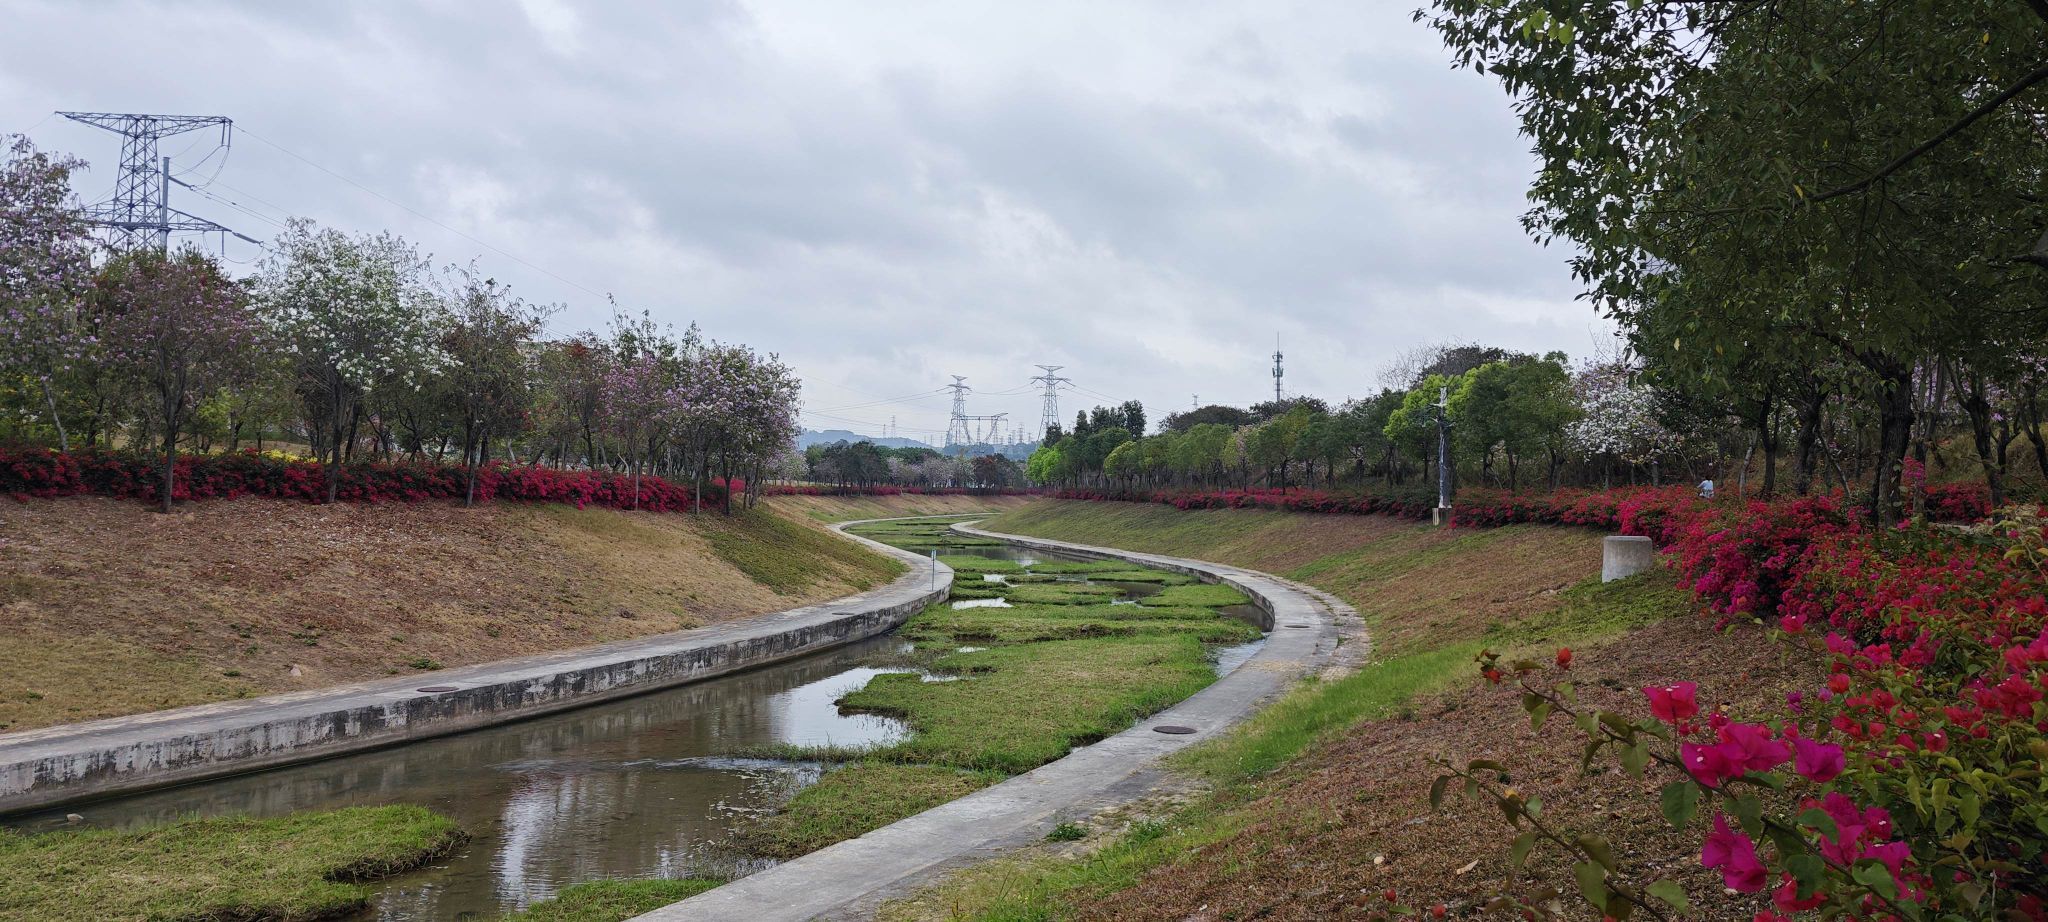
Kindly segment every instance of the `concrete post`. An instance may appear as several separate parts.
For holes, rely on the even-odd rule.
[[[1607,536],[1603,542],[1602,582],[1609,582],[1628,577],[1652,568],[1656,560],[1656,552],[1649,537],[1633,536]]]

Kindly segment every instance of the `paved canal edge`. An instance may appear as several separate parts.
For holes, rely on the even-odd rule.
[[[908,571],[884,587],[815,605],[684,631],[411,676],[51,727],[0,736],[0,815],[397,745],[615,700],[796,658],[885,633],[949,593],[953,572],[941,562],[845,532],[848,522],[830,526],[843,536],[907,563]]]
[[[1347,635],[1343,660],[1361,661],[1371,650],[1356,612],[1334,596],[1269,574],[1202,561],[992,532],[956,523],[962,533],[1085,558],[1130,561],[1236,587],[1254,599],[1271,632],[1264,647],[1238,669],[1194,695],[1124,731],[1025,774],[938,807],[635,918],[632,922],[797,922],[801,920],[868,918],[886,900],[902,896],[948,870],[1042,838],[1055,825],[1143,795],[1157,771],[1160,758],[1227,730],[1288,691],[1300,678],[1332,666],[1338,659],[1340,624]],[[1192,727],[1194,733],[1157,733],[1160,726]]]

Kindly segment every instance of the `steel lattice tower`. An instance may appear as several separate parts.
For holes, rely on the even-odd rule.
[[[1060,424],[1060,418],[1057,386],[1061,383],[1071,383],[1071,379],[1059,376],[1055,373],[1065,366],[1035,365],[1045,373],[1030,380],[1044,384],[1044,392],[1039,433],[1041,440],[1044,434]]]
[[[954,383],[946,386],[953,391],[951,415],[945,441],[945,447],[966,446],[974,437],[968,430],[965,397],[971,389],[965,383],[966,377],[954,375]]]
[[[110,245],[123,249],[151,245],[166,251],[170,234],[175,231],[235,233],[221,225],[168,207],[168,188],[172,181],[169,157],[159,157],[159,140],[209,127],[219,127],[224,145],[231,139],[232,121],[228,117],[78,112],[57,112],[68,119],[120,134],[123,139],[120,171],[112,199],[88,206],[83,213],[90,223],[110,230]]]

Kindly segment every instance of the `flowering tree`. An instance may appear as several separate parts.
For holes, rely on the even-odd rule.
[[[1619,362],[1586,365],[1573,380],[1573,388],[1578,404],[1578,418],[1567,426],[1566,435],[1571,444],[1587,454],[1617,459],[1633,465],[1650,461],[1658,451],[1673,444],[1675,437],[1659,423],[1657,416],[1658,403],[1654,391],[1637,380],[1632,368]]]
[[[69,442],[58,400],[55,379],[85,358],[97,342],[80,324],[76,309],[92,278],[87,224],[70,205],[69,175],[84,166],[83,161],[39,153],[24,135],[6,139],[8,157],[0,167],[0,375],[29,381],[40,397],[62,450],[68,450]]]
[[[443,297],[447,326],[441,344],[449,359],[444,375],[447,399],[459,429],[467,478],[465,505],[474,504],[477,467],[489,460],[491,439],[510,434],[525,424],[532,404],[531,367],[523,348],[537,337],[550,309],[525,303],[492,279],[480,278],[474,267],[449,269]]]
[[[253,349],[259,332],[243,286],[225,276],[212,258],[189,248],[169,257],[146,249],[118,256],[101,279],[114,290],[122,309],[106,318],[104,330],[105,354],[110,361],[150,396],[162,443],[160,510],[170,512],[175,496],[175,471],[178,439],[196,405],[245,371],[240,360]]]
[[[283,350],[297,363],[297,395],[327,472],[327,500],[333,502],[340,484],[340,470],[362,416],[365,396],[378,386],[408,388],[447,360],[437,341],[432,302],[419,283],[424,264],[412,246],[389,234],[353,237],[296,220],[273,240],[272,255],[265,260],[256,282],[257,304]]]

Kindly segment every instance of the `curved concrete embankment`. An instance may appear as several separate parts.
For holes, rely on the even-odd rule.
[[[951,569],[917,555],[849,534],[850,538],[908,563],[911,569],[888,586],[825,603],[681,632],[413,676],[53,727],[0,736],[0,814],[389,746],[608,701],[786,660],[886,632],[950,591]]]
[[[990,532],[957,524],[957,531],[1070,555],[1130,561],[1232,585],[1247,593],[1264,613],[1271,633],[1265,646],[1244,665],[1193,696],[1123,732],[998,785],[636,918],[633,922],[796,922],[800,920],[868,918],[884,900],[901,896],[946,870],[994,855],[998,850],[1039,840],[1058,822],[1079,818],[1142,795],[1156,775],[1160,758],[1226,730],[1287,690],[1298,679],[1331,663],[1336,653],[1339,621],[1356,624],[1356,612],[1334,597],[1264,573],[1195,560]],[[1153,730],[1165,724],[1193,728],[1193,734],[1169,735]]]

